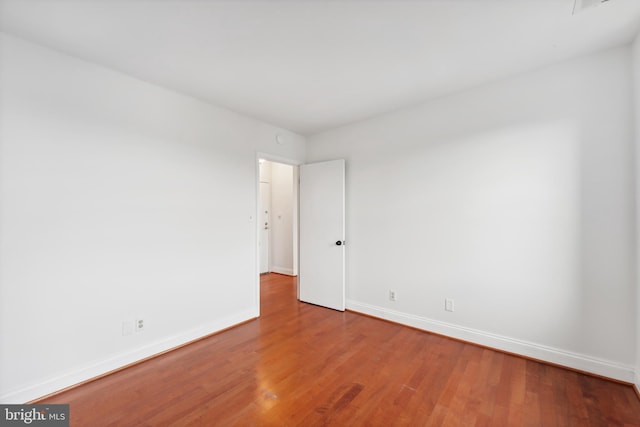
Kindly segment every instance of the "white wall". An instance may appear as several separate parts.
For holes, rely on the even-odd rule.
[[[640,391],[640,249],[640,227],[638,226],[640,223],[640,33],[636,38],[632,46],[632,53],[633,65],[632,70],[633,74],[634,100],[635,138],[635,157],[636,161],[635,165],[636,181],[636,311],[636,343],[635,382],[636,388]]]
[[[265,183],[270,183],[271,181],[271,165],[272,163],[268,161],[260,160],[259,165],[259,176],[260,182]]]
[[[3,34],[0,39],[0,368],[0,400],[4,402],[24,402],[254,316],[258,313],[256,285],[256,151],[303,161],[305,155],[304,138],[283,130],[122,75],[107,69]],[[146,331],[123,336],[122,323],[140,316],[145,319]],[[288,135],[284,144],[276,144],[275,133]]]
[[[307,138],[307,161],[318,161],[337,158],[347,159],[347,307],[422,328],[624,380],[632,381],[635,361],[636,306],[634,284],[634,198],[633,135],[630,49],[620,48],[550,67]],[[455,312],[444,312],[444,298],[455,299]],[[397,302],[388,301],[388,289],[396,290]]]
[[[279,163],[272,163],[271,174],[271,200],[272,206],[271,210],[272,214],[271,219],[272,228],[271,241],[271,271],[278,273],[292,275],[294,274],[293,255],[294,225],[293,216],[294,212],[293,197],[293,166]]]

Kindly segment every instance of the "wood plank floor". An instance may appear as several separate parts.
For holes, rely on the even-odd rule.
[[[48,403],[70,403],[71,426],[403,426],[640,426],[640,401],[630,387],[520,358],[349,312],[342,313],[298,302],[295,298],[295,279],[270,273],[262,278],[262,314],[260,318],[127,369],[44,400]]]

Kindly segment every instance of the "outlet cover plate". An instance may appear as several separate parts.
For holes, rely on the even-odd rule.
[[[445,301],[445,311],[452,312],[454,311],[454,301],[451,299],[446,298]]]

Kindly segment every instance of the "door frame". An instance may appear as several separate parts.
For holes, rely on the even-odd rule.
[[[265,207],[263,204],[264,199],[263,188],[265,191],[267,186],[270,194],[271,186],[271,182],[260,182],[259,184],[259,199],[258,214],[257,218],[258,222],[258,238],[260,255],[259,259],[258,270],[259,274],[263,275],[263,264],[265,253],[266,251],[266,269],[265,273],[271,272],[271,226],[272,228],[271,219],[271,194],[268,195],[268,206],[266,223],[265,226],[267,227],[266,234],[266,242],[261,239],[265,239],[262,225],[265,220],[263,216],[263,211]]]
[[[255,297],[256,316],[260,317],[260,252],[259,243],[260,223],[259,219],[260,197],[260,158],[272,162],[293,166],[293,199],[292,203],[294,207],[293,224],[293,273],[296,277],[299,273],[299,168],[304,162],[289,158],[262,152],[256,151],[255,162],[255,210],[254,214],[255,236],[254,246],[255,250],[254,262],[255,290]],[[297,297],[299,300],[299,287],[297,290]]]

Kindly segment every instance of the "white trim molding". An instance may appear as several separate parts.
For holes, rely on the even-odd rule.
[[[10,391],[0,396],[0,402],[8,404],[22,404],[109,373],[145,359],[176,348],[228,328],[252,319],[256,317],[254,308],[201,326],[177,335],[172,336],[125,353],[84,366],[48,379],[39,383],[26,386],[18,390]]]
[[[280,267],[276,266],[272,266],[271,271],[271,272],[281,274],[290,276],[294,276],[294,274],[293,269],[289,268]]]
[[[347,300],[347,309],[352,311],[387,320],[426,331],[435,333],[479,345],[574,369],[616,380],[638,385],[638,375],[633,367],[618,363],[560,349],[473,329],[423,317],[351,300]]]

